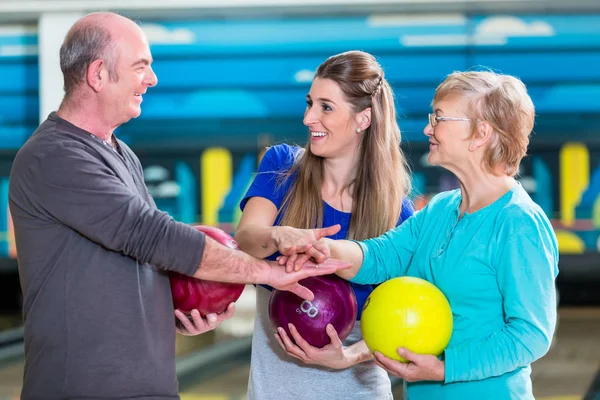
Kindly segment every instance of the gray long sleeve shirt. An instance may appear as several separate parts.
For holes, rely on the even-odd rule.
[[[25,352],[26,358],[22,399],[179,399],[175,368],[175,332],[172,299],[166,269],[192,275],[199,266],[204,248],[204,235],[191,227],[175,221],[167,214],[158,210],[144,183],[141,164],[131,150],[119,140],[119,152],[103,141],[52,113],[19,151],[13,163],[10,179],[9,203],[14,225],[21,284],[24,296]]]

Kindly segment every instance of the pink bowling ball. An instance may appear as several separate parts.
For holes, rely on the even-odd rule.
[[[245,288],[245,284],[227,283],[203,280],[183,275],[176,272],[170,272],[169,275],[174,308],[188,314],[194,309],[198,310],[202,316],[211,313],[221,313],[225,311],[229,303],[237,301]],[[199,225],[193,226],[226,247],[239,250],[239,246],[231,236],[223,230],[214,227]]]

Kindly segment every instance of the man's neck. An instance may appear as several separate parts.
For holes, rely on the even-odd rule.
[[[105,119],[101,117],[101,113],[92,107],[91,108],[73,104],[69,102],[63,102],[57,112],[58,116],[81,129],[86,131],[114,146],[112,138],[116,127],[112,127]]]

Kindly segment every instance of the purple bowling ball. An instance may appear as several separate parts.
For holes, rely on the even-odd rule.
[[[358,309],[356,297],[349,283],[335,275],[328,275],[307,278],[299,282],[314,293],[314,300],[310,301],[301,298],[290,292],[276,290],[272,292],[269,303],[269,315],[274,327],[283,327],[293,342],[287,323],[292,323],[303,338],[312,346],[320,348],[330,343],[330,339],[326,332],[326,327],[330,322],[336,330],[341,340],[345,339],[350,333],[354,326],[357,316]]]

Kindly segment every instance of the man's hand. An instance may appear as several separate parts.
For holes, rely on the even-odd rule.
[[[235,312],[235,307],[234,303],[230,303],[225,312],[218,314],[212,313],[208,314],[203,318],[197,310],[192,310],[190,318],[179,310],[175,310],[175,316],[177,317],[176,332],[185,336],[195,336],[207,332],[216,328],[219,324],[233,316]]]
[[[327,275],[332,274],[339,270],[350,268],[351,264],[347,262],[333,259],[329,259],[320,264],[309,262],[305,263],[299,271],[288,272],[276,262],[269,262],[270,270],[270,275],[266,284],[276,289],[290,291],[302,298],[308,300],[314,300],[314,294],[307,288],[299,284],[298,281],[313,276]]]

